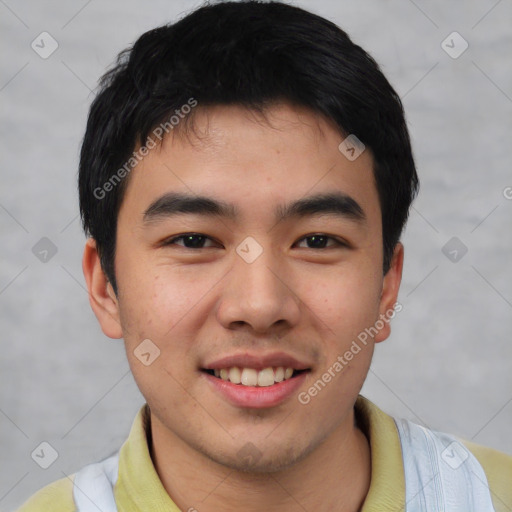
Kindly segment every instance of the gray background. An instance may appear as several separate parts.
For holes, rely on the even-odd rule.
[[[294,2],[336,22],[374,56],[404,101],[422,185],[405,234],[406,260],[400,300],[405,308],[394,320],[392,337],[378,347],[363,393],[390,413],[511,453],[512,385],[510,332],[512,325],[512,202],[503,194],[512,184],[512,66],[512,4],[510,0],[439,1],[303,1]],[[84,240],[77,214],[76,173],[79,147],[96,82],[118,53],[148,29],[172,20],[202,3],[197,1],[28,1],[0,0],[2,51],[0,98],[2,104],[0,220],[2,256],[0,291],[2,349],[0,383],[0,510],[12,510],[40,487],[110,454],[122,443],[143,400],[129,372],[122,343],[104,337],[90,309],[81,269]],[[46,471],[32,461],[31,452],[43,441],[50,442],[60,456]],[[457,60],[449,56],[440,45],[452,31],[458,31],[470,46]],[[60,46],[45,60],[31,49],[31,42],[43,31],[49,32]],[[43,237],[48,237],[59,251],[45,263],[36,258],[31,248]],[[454,263],[441,250],[455,236],[469,249]]]

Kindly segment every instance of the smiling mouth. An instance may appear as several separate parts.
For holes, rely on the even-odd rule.
[[[218,369],[204,369],[201,371],[218,378],[238,385],[252,387],[268,387],[296,377],[302,373],[310,371],[309,369],[299,370],[288,367],[268,367],[261,370],[257,370],[253,368],[246,368],[234,367]]]

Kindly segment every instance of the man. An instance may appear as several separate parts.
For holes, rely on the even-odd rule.
[[[512,457],[388,416],[359,394],[371,362],[374,345],[390,336],[390,320],[401,307],[398,299],[404,253],[400,238],[418,182],[401,102],[373,59],[331,22],[293,6],[252,2],[224,2],[202,7],[180,21],[145,33],[105,76],[91,109],[81,154],[79,183],[81,215],[88,238],[82,262],[92,307],[106,336],[124,339],[131,370],[147,402],[137,415],[127,442],[109,458],[43,488],[22,507],[21,511],[173,511],[262,510],[375,511],[504,511],[512,508]]]

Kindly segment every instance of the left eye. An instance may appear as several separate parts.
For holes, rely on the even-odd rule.
[[[303,241],[309,242],[310,247],[305,247],[308,248],[317,249],[321,249],[326,248],[329,240],[334,242],[334,246],[344,246],[345,244],[339,241],[334,238],[327,235],[321,234],[313,234],[302,238],[299,242],[299,245]]]

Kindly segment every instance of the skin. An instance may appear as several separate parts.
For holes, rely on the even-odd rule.
[[[102,270],[93,239],[86,243],[83,267],[93,309],[106,336],[124,339],[127,356],[135,379],[151,410],[152,459],[164,487],[182,511],[195,506],[202,512],[217,510],[360,510],[369,487],[371,468],[369,442],[356,423],[353,405],[367,375],[375,343],[385,340],[391,331],[388,323],[306,406],[299,402],[295,393],[278,406],[262,409],[235,407],[209,386],[199,368],[218,357],[246,350],[259,353],[283,351],[310,365],[310,371],[299,392],[306,391],[350,346],[360,332],[373,324],[396,303],[402,273],[403,246],[396,246],[390,270],[383,277],[381,212],[372,170],[373,158],[368,148],[352,163],[337,149],[344,136],[325,118],[306,110],[280,103],[267,109],[265,120],[239,106],[199,108],[194,112],[194,132],[171,134],[132,171],[118,219],[115,268],[118,290],[116,297]],[[241,215],[232,219],[185,214],[144,222],[144,211],[166,191],[199,194],[235,204]],[[313,194],[337,191],[350,195],[364,210],[365,223],[333,215],[318,215],[275,222],[273,208]],[[236,247],[249,235],[263,248],[263,253],[250,265],[237,254]],[[150,366],[144,366],[133,352],[144,339],[150,339],[162,351]],[[182,238],[163,246],[163,242],[191,232],[209,236],[203,248],[187,249]],[[248,462],[237,453],[250,441],[261,455]],[[319,232],[331,236],[324,248],[315,248],[306,237]],[[337,245],[335,239],[346,242],[348,246]]]

